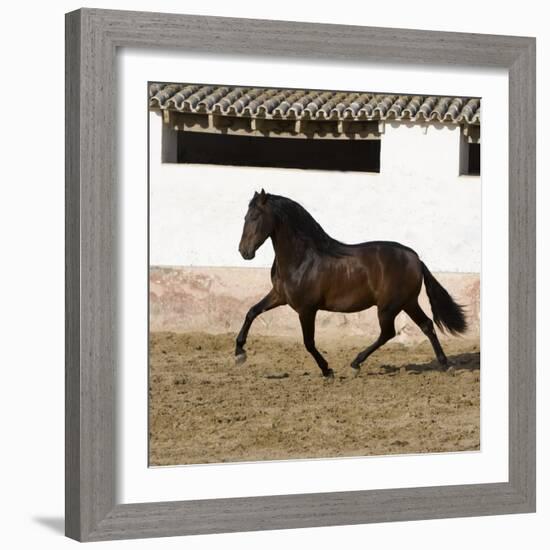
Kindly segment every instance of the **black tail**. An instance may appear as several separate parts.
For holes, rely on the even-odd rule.
[[[424,278],[424,282],[431,307],[434,321],[440,330],[446,330],[452,334],[457,334],[464,333],[467,329],[467,325],[464,313],[464,308],[456,303],[445,289],[435,278],[423,262],[422,269]]]

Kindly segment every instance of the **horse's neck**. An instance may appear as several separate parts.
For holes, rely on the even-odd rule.
[[[271,237],[278,264],[283,269],[287,267],[292,268],[298,267],[305,259],[307,251],[312,247],[291,228],[287,226],[280,226]]]

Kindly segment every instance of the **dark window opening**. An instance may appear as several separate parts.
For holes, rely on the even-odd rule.
[[[480,175],[480,143],[468,143],[468,156],[467,175]]]
[[[187,163],[264,167],[351,171],[380,172],[380,155],[381,143],[379,139],[316,139],[243,136],[177,131],[177,144],[176,163]]]
[[[459,174],[461,175],[480,176],[480,151],[479,128],[472,128],[470,127],[466,129],[461,129],[460,152],[460,165]]]

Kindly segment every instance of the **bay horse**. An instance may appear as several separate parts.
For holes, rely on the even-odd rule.
[[[345,244],[330,237],[313,217],[298,203],[286,197],[266,193],[263,189],[254,194],[245,217],[239,252],[245,260],[252,260],[257,250],[269,237],[272,241],[275,257],[271,271],[272,290],[249,310],[236,340],[235,358],[238,364],[246,360],[245,344],[251,324],[258,315],[279,306],[288,305],[298,313],[305,347],[315,360],[325,378],[333,378],[333,371],[315,346],[315,320],[317,311],[357,312],[377,305],[380,334],[376,341],[358,354],[351,364],[357,375],[363,362],[375,351],[395,336],[394,320],[400,311],[405,311],[429,339],[439,363],[446,370],[448,362],[434,329],[434,322],[440,330],[455,334],[464,333],[467,328],[463,307],[457,304],[431,273],[414,250],[397,242],[375,241],[356,244]],[[433,316],[433,322],[420,307],[418,298],[423,280],[425,285]]]

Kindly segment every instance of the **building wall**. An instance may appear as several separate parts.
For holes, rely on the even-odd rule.
[[[162,117],[153,112],[150,116],[150,261],[152,266],[186,266],[267,267],[272,264],[273,252],[269,242],[262,247],[252,263],[244,262],[237,250],[248,202],[255,191],[264,188],[268,192],[289,196],[303,205],[333,237],[348,243],[372,240],[394,240],[413,247],[433,271],[446,272],[479,273],[481,258],[481,189],[479,177],[459,176],[460,152],[460,128],[452,125],[419,125],[399,123],[386,123],[381,146],[381,173],[340,172],[203,165],[162,164],[161,159]]]
[[[371,173],[175,164],[162,164],[161,159],[161,116],[152,112],[150,120],[150,329],[181,332],[196,331],[237,333],[248,309],[269,291],[273,250],[269,241],[261,248],[252,262],[245,262],[237,251],[248,203],[254,192],[261,189],[293,198],[309,210],[331,236],[350,243],[371,240],[394,240],[413,247],[456,300],[466,307],[470,339],[479,337],[481,237],[481,195],[480,178],[459,176],[460,152],[460,129],[455,126],[438,125],[386,124],[381,146],[381,172]],[[375,338],[379,330],[375,307],[368,311],[354,314],[320,313],[316,323],[319,337],[337,337],[348,334],[364,334],[366,338]],[[286,306],[263,315],[254,323],[253,332],[302,338],[297,315]],[[422,340],[425,336],[402,312],[396,321],[397,341],[406,344]],[[431,314],[424,288],[421,294],[422,307]]]

